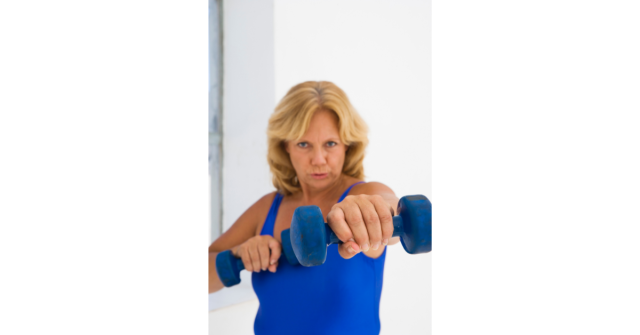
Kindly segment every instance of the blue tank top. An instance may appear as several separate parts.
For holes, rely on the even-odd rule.
[[[380,330],[379,309],[386,249],[379,258],[373,259],[361,253],[348,260],[344,259],[339,255],[337,245],[328,246],[326,262],[322,265],[313,267],[291,266],[283,254],[280,258],[276,272],[263,271],[252,274],[252,284],[259,301],[259,306],[254,325],[254,331],[256,335],[319,334],[357,334],[362,335],[379,334]],[[277,192],[260,235],[273,235],[273,230],[278,210],[283,196]],[[342,202],[356,182],[345,191],[338,202]]]

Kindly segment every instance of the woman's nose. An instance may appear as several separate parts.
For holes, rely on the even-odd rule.
[[[326,161],[325,154],[324,150],[319,149],[315,149],[313,152],[312,164],[315,165],[322,165],[326,164]]]

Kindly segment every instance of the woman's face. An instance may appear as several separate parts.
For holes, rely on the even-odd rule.
[[[300,184],[305,184],[315,189],[321,189],[327,187],[337,180],[341,175],[345,157],[347,146],[340,140],[337,116],[333,112],[326,110],[317,110],[312,117],[309,128],[302,138],[298,140],[287,141],[285,145],[286,150],[289,154]]]

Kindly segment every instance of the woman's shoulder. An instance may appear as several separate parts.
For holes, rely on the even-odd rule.
[[[270,208],[272,202],[277,192],[274,191],[265,195],[259,199],[246,210],[233,224],[230,228],[215,241],[210,245],[209,251],[220,251],[230,249],[230,248],[242,243],[253,236],[258,235]]]
[[[278,192],[277,191],[273,191],[263,196],[252,205],[249,209],[259,216],[262,216],[263,213],[266,217],[266,215],[268,212],[274,199]]]
[[[252,214],[256,219],[256,235],[260,235],[259,234],[270,210],[272,204],[276,197],[278,193],[277,191],[273,191],[263,196],[257,201],[253,204],[249,210],[253,212]]]
[[[260,198],[255,204],[258,205],[270,204],[273,200],[278,192],[277,191],[273,191],[273,192],[268,193]]]

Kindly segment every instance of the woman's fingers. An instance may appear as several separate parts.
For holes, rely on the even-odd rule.
[[[261,240],[259,240],[257,247],[260,259],[260,263],[262,271],[270,270],[271,272],[275,272],[275,267],[273,267],[274,263],[277,267],[278,258],[279,260],[281,253],[281,244],[274,238],[265,234],[264,236],[261,236]]]
[[[345,242],[354,237],[345,218],[345,214],[343,209],[337,204],[332,207],[330,212],[327,216],[327,222],[331,229],[342,242]]]
[[[380,196],[376,196],[371,199],[377,213],[380,222],[381,232],[381,245],[387,245],[393,234],[393,210],[387,202]]]
[[[361,251],[361,249],[358,244],[354,241],[354,236],[351,228],[347,222],[345,217],[345,213],[342,207],[341,208],[338,204],[333,207],[331,211],[327,216],[328,223],[335,234],[343,243],[338,246],[339,255],[345,259],[351,258]]]
[[[270,264],[270,253],[271,255],[270,248],[267,241],[267,243],[262,242],[264,243],[259,243],[257,247],[260,260],[260,267],[262,271],[266,271]]]
[[[253,271],[253,267],[250,255],[249,254],[246,250],[242,250],[240,253],[240,257],[242,260],[246,271]]]
[[[382,246],[387,245],[393,234],[393,211],[389,204],[379,195],[357,195],[353,196],[349,196],[342,202],[333,207],[327,218],[329,224],[340,240],[345,242],[339,249],[340,254],[345,258],[352,257],[349,247],[356,253],[362,251],[377,250]],[[352,244],[346,243],[349,238],[356,242]]]
[[[251,259],[252,268],[253,272],[259,272],[261,268],[260,260],[260,256],[256,244],[253,244],[252,247],[248,248],[248,253]]]
[[[365,252],[369,250],[370,246],[369,240],[369,236],[365,222],[362,215],[361,210],[358,204],[354,202],[348,202],[341,206],[343,209],[345,218],[347,222],[352,234],[355,241],[359,246],[360,249]]]
[[[352,202],[335,204],[331,211],[327,217],[328,223],[333,231],[340,240],[344,242],[350,240],[354,240],[358,244],[358,248],[364,251],[368,251],[369,241],[367,230],[358,205]]]
[[[368,235],[369,245],[373,250],[377,250],[381,244],[382,240],[382,235],[381,224],[376,208],[369,197],[365,195],[356,197],[356,202],[360,209],[362,217],[365,223]],[[364,247],[363,245],[363,250],[367,251]]]
[[[270,265],[268,268],[269,271],[273,273],[275,273],[278,265],[278,261],[274,262],[276,263]]]
[[[274,264],[277,264],[278,260],[280,257],[282,248],[280,243],[274,238],[270,238],[268,244],[268,246],[270,250],[269,267]],[[276,271],[271,271],[274,272]]]
[[[271,236],[264,235],[262,236],[257,236],[249,240],[237,248],[236,257],[241,258],[246,270],[252,272],[259,272],[268,270],[272,272],[276,270],[281,253],[281,244]]]

